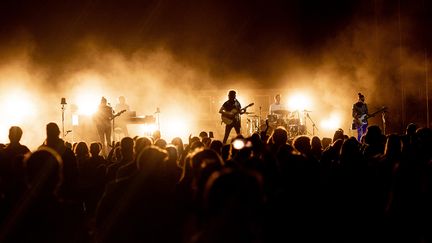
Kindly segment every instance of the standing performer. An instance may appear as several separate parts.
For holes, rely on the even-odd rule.
[[[129,136],[127,126],[127,117],[123,116],[119,116],[115,123],[115,128],[120,128],[122,132],[125,137]],[[126,102],[126,100],[124,96],[120,96],[118,99],[119,103],[117,105],[116,103],[115,110],[117,112],[129,112],[130,110],[129,106]]]
[[[100,141],[105,149],[107,146],[111,146],[111,132],[112,130],[111,121],[113,117],[113,110],[111,106],[107,105],[107,101],[105,97],[102,97],[101,100],[100,104],[96,113],[94,116],[94,120],[96,124],[97,129],[100,140]],[[104,152],[106,152],[105,150],[104,148]]]
[[[242,134],[241,133],[241,120],[240,115],[244,113],[246,111],[244,107],[242,110],[240,103],[236,98],[236,91],[232,90],[230,90],[228,94],[228,99],[222,106],[219,111],[222,115],[222,121],[226,124],[225,128],[225,132],[223,140],[223,144],[225,144],[227,140],[232,129],[233,127],[238,135]]]
[[[357,140],[360,141],[362,137],[366,132],[368,126],[368,122],[367,120],[369,115],[368,112],[368,108],[366,103],[365,102],[365,98],[363,94],[359,93],[358,92],[358,97],[359,97],[358,101],[354,104],[353,105],[352,109],[353,125],[353,129],[357,129]]]

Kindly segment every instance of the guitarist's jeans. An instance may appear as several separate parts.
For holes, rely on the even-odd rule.
[[[361,139],[364,134],[365,134],[368,126],[367,122],[366,124],[363,124],[357,127],[357,139],[360,143],[361,141]]]
[[[238,136],[239,134],[240,136],[240,127],[241,127],[239,123],[235,122],[231,123],[233,124],[226,125],[225,130],[225,136],[224,134],[223,144],[225,144],[227,140],[232,129],[233,128],[234,128]]]
[[[101,142],[104,148],[106,148],[106,146],[111,146],[111,129],[110,123],[106,124],[98,124],[97,127],[98,134]],[[106,140],[107,144],[105,144],[105,142]]]

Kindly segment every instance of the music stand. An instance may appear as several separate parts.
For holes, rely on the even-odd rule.
[[[62,118],[62,135],[63,139],[65,138],[64,125],[64,119],[65,105],[67,105],[66,100],[66,98],[61,98],[61,102]]]

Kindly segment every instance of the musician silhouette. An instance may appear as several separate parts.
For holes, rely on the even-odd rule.
[[[366,132],[368,125],[367,116],[370,116],[368,112],[368,107],[366,103],[365,102],[365,97],[362,93],[358,93],[358,101],[354,104],[353,105],[352,110],[353,124],[352,128],[357,130],[357,140],[360,141],[362,137]]]
[[[220,114],[222,114],[222,121],[226,124],[225,128],[225,132],[223,140],[224,145],[225,144],[227,140],[232,129],[233,127],[238,135],[242,134],[241,133],[241,121],[240,114],[244,113],[245,111],[246,110],[241,108],[241,104],[239,102],[236,98],[236,91],[232,90],[231,89],[228,93],[228,99],[222,106],[219,111]]]
[[[280,94],[276,94],[274,98],[274,103],[272,103],[269,107],[269,113],[268,119],[270,123],[270,125],[275,126],[281,125],[286,127],[286,123],[284,119],[286,118],[289,113],[286,107],[282,102],[281,104],[281,96]]]
[[[278,115],[278,119],[279,118],[280,118],[279,116],[283,116],[280,114],[283,114],[288,111],[283,103],[281,103],[281,96],[280,94],[276,94],[274,98],[275,102],[270,105],[269,110],[269,114],[272,115]]]
[[[100,104],[96,113],[93,117],[96,125],[99,137],[104,149],[104,152],[106,152],[106,147],[111,145],[111,137],[112,125],[111,121],[113,117],[113,112],[114,114],[113,108],[107,104],[107,100],[104,96],[103,98],[102,96]]]

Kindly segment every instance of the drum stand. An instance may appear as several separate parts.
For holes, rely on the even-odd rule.
[[[259,132],[259,127],[260,129],[259,123],[260,125],[260,120],[259,116],[251,116],[246,119],[247,123],[247,129],[248,135],[251,135],[256,132]]]
[[[261,114],[262,108],[260,105],[259,110],[259,115],[257,129],[257,131],[258,133],[261,126],[262,112]]]

